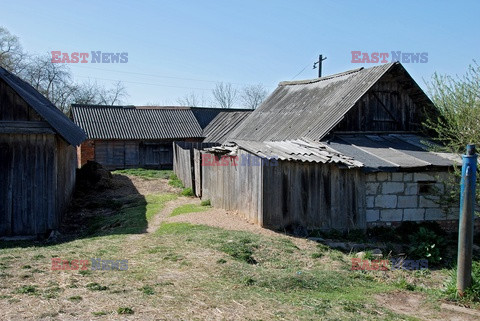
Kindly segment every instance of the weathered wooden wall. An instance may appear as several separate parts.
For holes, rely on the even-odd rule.
[[[285,161],[279,161],[278,166],[263,167],[263,226],[281,230],[286,227],[301,227],[309,229],[337,229],[342,230],[350,228],[365,228],[366,224],[365,217],[365,208],[364,175],[360,170],[352,169],[339,169],[336,165]]]
[[[109,169],[138,168],[136,167],[162,169],[171,169],[173,165],[173,153],[171,141],[150,141],[128,140],[94,140],[94,160]]]
[[[33,236],[46,233],[50,230],[57,229],[69,200],[75,184],[76,154],[75,148],[58,136],[50,125],[43,120],[27,103],[8,86],[0,80],[0,236]]]
[[[49,230],[58,229],[62,216],[67,205],[74,187],[76,162],[75,149],[54,134],[0,134],[0,192],[0,235],[4,236],[23,235],[36,235],[45,233]]]
[[[192,188],[194,192],[198,196],[200,196],[200,190],[196,186],[201,186],[201,174],[202,174],[199,170],[195,171],[194,166],[195,163],[194,158],[195,150],[199,151],[205,148],[220,145],[216,143],[188,142],[179,141],[173,143],[173,169],[178,178],[183,182],[184,186],[188,188]],[[198,157],[200,156],[198,153]]]
[[[365,182],[364,174],[360,170],[352,169],[340,169],[335,165],[297,162],[289,161],[279,161],[277,166],[233,166],[231,160],[228,166],[202,166],[202,198],[211,200],[212,206],[230,210],[237,211],[250,221],[265,227],[274,229],[295,228],[300,227],[308,229],[335,229],[366,228],[365,211],[365,194],[364,190]],[[239,149],[238,159],[242,159],[248,152]]]
[[[262,178],[263,166],[240,166],[239,161],[236,159],[237,166],[233,165],[234,160],[230,159],[228,166],[202,166],[202,199],[210,199],[212,206],[228,210],[237,211],[250,221],[262,226],[264,225],[262,212],[263,184]],[[249,153],[240,149],[238,155],[240,159]]]
[[[334,131],[417,131],[421,129],[421,124],[425,117],[423,113],[423,106],[417,106],[413,101],[404,87],[391,75],[385,75],[382,79],[373,86],[355,105],[345,116],[343,120],[334,128]]]

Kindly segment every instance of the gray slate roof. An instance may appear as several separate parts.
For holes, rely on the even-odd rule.
[[[355,135],[335,135],[333,139],[325,143],[331,148],[345,155],[347,155],[364,164],[364,171],[386,171],[409,170],[422,168],[449,167],[462,161],[458,155],[446,153],[439,153],[430,151],[435,144],[422,137],[412,134],[393,134],[377,135],[357,134]]]
[[[81,128],[76,125],[64,114],[57,108],[46,98],[30,85],[18,77],[5,70],[4,68],[0,67],[0,78],[8,84],[18,95],[24,99],[27,104],[37,112],[40,116],[44,118],[47,123],[62,137],[70,144],[74,146],[80,145],[86,138],[86,134]]]
[[[230,142],[218,147],[213,147],[208,150],[215,152],[235,154],[236,149],[240,148],[260,157],[267,158],[274,158],[285,161],[295,161],[315,163],[330,163],[349,168],[361,168],[364,172],[387,171],[398,171],[422,169],[433,169],[441,167],[450,167],[456,163],[460,163],[461,159],[459,155],[444,153],[439,153],[430,151],[434,144],[419,136],[411,134],[395,134],[375,135],[360,134],[356,135],[336,135],[333,140],[319,142],[306,139],[279,141],[267,141],[263,142],[236,140],[234,143]]]
[[[243,110],[241,111],[222,111],[205,127],[203,132],[205,137],[204,142],[224,143],[230,133],[246,119],[252,112],[252,110]]]
[[[421,104],[431,104],[430,100],[400,64],[396,62],[377,66],[366,69],[360,68],[337,74],[315,79],[280,83],[276,90],[266,99],[264,103],[249,116],[230,136],[230,140],[271,141],[293,140],[303,138],[319,141],[328,134],[331,130],[367,91],[384,75],[391,71],[398,72],[402,77],[401,81],[408,84],[410,97]]]
[[[191,109],[192,110],[194,115],[202,129],[204,129],[221,113],[230,112],[228,113],[249,110],[247,109],[241,109],[227,108],[229,109],[222,108],[200,107],[186,107]]]
[[[170,139],[193,138],[203,138],[202,129],[190,108],[169,108],[147,107],[121,106],[103,106],[81,105],[72,105],[72,114],[74,122],[86,131],[89,139]]]

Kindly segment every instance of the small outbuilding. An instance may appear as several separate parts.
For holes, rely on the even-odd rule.
[[[86,137],[84,131],[77,126],[47,99],[26,82],[0,67],[0,237],[21,236],[40,236],[58,228],[65,209],[70,199],[75,183],[76,159],[76,146],[80,145]]]
[[[281,83],[259,108],[254,111],[229,134],[222,146],[209,148],[200,155],[202,164],[201,174],[202,198],[210,199],[213,206],[238,212],[251,221],[263,226],[275,229],[351,229],[379,225],[393,225],[406,221],[428,221],[454,222],[458,216],[458,206],[441,203],[441,197],[455,162],[461,159],[455,155],[432,152],[430,143],[422,131],[422,123],[426,118],[425,114],[437,112],[433,104],[400,63],[390,63],[366,69],[362,68],[316,79]]]

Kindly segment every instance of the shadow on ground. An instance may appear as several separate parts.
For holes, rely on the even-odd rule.
[[[148,225],[146,214],[147,210],[147,201],[127,176],[117,174],[113,175],[96,162],[90,162],[77,171],[77,181],[75,191],[58,232],[54,232],[37,240],[0,241],[0,249],[17,247],[46,246],[72,241],[76,239],[118,234],[138,234],[146,232]]]

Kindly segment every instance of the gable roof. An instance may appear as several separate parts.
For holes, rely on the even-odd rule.
[[[286,82],[281,82],[276,89],[259,108],[254,111],[230,136],[229,140],[273,141],[290,140],[305,138],[317,141],[326,136],[334,126],[338,124],[344,116],[355,104],[382,76],[390,72],[394,72],[400,76],[402,85],[406,86],[409,96],[420,104],[434,106],[425,94],[406,71],[400,63],[394,62],[365,69],[360,68],[329,76],[309,80]]]
[[[64,114],[57,108],[46,98],[30,85],[26,82],[1,67],[0,68],[0,78],[4,81],[32,108],[52,127],[65,141],[74,146],[80,145],[86,138],[86,134],[81,128],[76,125]]]
[[[221,143],[225,142],[229,134],[247,118],[251,114],[253,110],[244,110],[240,111],[223,111],[218,114],[204,129],[203,133],[205,138],[203,142],[212,142]]]
[[[74,122],[86,131],[89,139],[169,139],[192,138],[203,138],[202,129],[190,108],[160,107],[111,106],[88,105],[72,104],[72,115]]]
[[[242,112],[246,110],[252,111],[249,109],[219,108],[203,107],[188,107],[192,110],[195,117],[200,125],[202,129],[204,129],[221,113],[225,114],[226,113]]]

